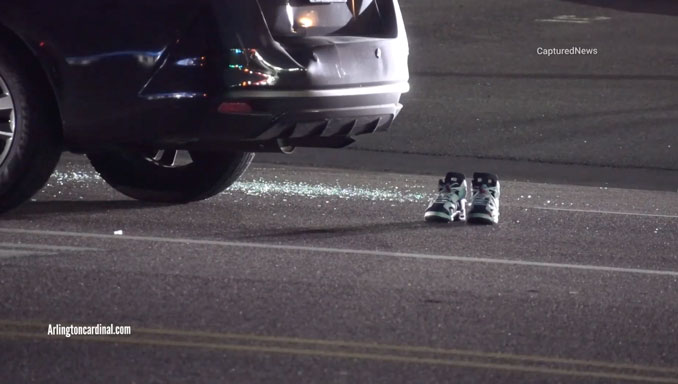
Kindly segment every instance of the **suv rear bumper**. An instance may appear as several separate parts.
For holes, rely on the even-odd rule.
[[[246,113],[223,113],[216,115],[211,119],[202,135],[206,140],[201,140],[202,147],[208,142],[218,145],[234,145],[240,148],[258,151],[276,150],[281,146],[320,147],[342,147],[352,143],[355,136],[385,131],[389,129],[402,107],[399,101],[401,94],[409,90],[409,84],[405,82],[368,87],[301,90],[265,90],[239,91],[230,93],[225,102],[247,103],[254,111]],[[223,142],[226,136],[228,143]]]
[[[233,91],[228,94],[228,99],[274,99],[297,98],[337,97],[344,97],[374,95],[387,94],[400,94],[409,92],[410,87],[408,82],[400,82],[391,84],[371,86],[328,89],[309,89],[305,90],[291,89],[287,90],[283,89],[257,90],[241,90]]]

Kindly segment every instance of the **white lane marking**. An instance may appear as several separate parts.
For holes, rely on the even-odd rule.
[[[101,249],[95,248],[64,246],[53,245],[35,244],[0,242],[0,259],[37,256],[50,256],[57,255],[61,252],[65,252],[69,251],[73,252],[92,251],[101,251]]]
[[[19,243],[0,242],[0,248],[7,249],[27,249],[36,250],[59,251],[100,251],[103,249],[95,248],[66,246],[53,245]]]
[[[640,217],[648,217],[663,218],[678,219],[678,215],[651,214],[613,211],[590,210],[580,209],[563,208],[547,207],[533,207],[525,206],[522,208],[552,211],[572,212],[577,213],[606,214],[607,215],[620,215]],[[512,205],[507,204],[508,207]],[[512,207],[518,207],[517,205]]]
[[[611,18],[602,16],[589,18],[585,17],[578,17],[575,15],[560,15],[552,18],[546,19],[536,19],[535,22],[552,23],[560,23],[583,24],[590,24],[591,22],[602,21],[607,21]]]
[[[52,252],[38,251],[32,251],[14,250],[0,249],[0,259],[3,259],[20,257],[41,256],[54,255],[57,254]]]
[[[32,230],[0,228],[0,233],[24,234],[67,237],[125,240],[153,242],[182,244],[209,245],[229,247],[234,247],[291,251],[299,251],[315,253],[325,253],[402,258],[451,261],[458,262],[507,265],[590,271],[665,276],[678,278],[678,271],[615,267],[579,264],[555,263],[518,260],[467,257],[413,253],[407,253],[319,247],[237,242],[226,241],[206,240],[144,236],[121,236],[102,234],[58,231]]]

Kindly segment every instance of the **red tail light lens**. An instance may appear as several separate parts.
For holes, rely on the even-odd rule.
[[[254,110],[248,103],[238,102],[224,102],[218,107],[218,112],[224,114],[245,114],[250,113]]]

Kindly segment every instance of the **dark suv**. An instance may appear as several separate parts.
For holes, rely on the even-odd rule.
[[[0,19],[0,210],[7,210],[23,202],[44,185],[64,149],[86,154],[102,177],[120,192],[140,200],[175,203],[202,200],[223,191],[244,172],[256,151],[290,151],[296,147],[343,147],[353,142],[354,136],[387,130],[401,108],[399,97],[408,90],[408,45],[398,0],[2,0]]]

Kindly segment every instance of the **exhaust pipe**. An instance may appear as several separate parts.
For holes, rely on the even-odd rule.
[[[296,147],[289,144],[286,139],[277,139],[277,144],[281,152],[288,155],[293,154],[296,148]]]

